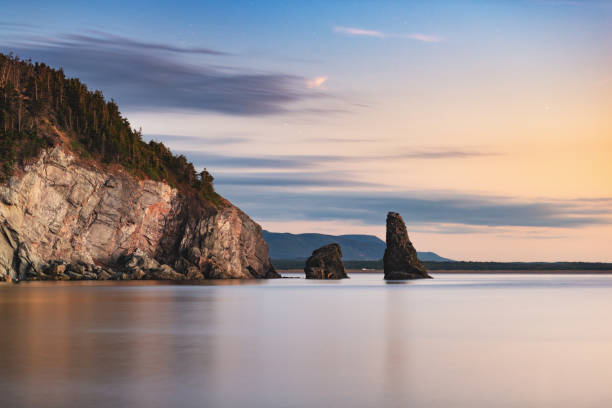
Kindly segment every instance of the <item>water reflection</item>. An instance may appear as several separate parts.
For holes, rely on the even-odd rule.
[[[384,338],[385,340],[385,352],[384,359],[385,365],[382,373],[384,377],[384,400],[386,406],[405,406],[409,401],[405,401],[405,395],[410,394],[409,391],[414,380],[419,381],[419,379],[412,376],[410,369],[410,344],[405,337],[406,331],[410,331],[410,315],[412,312],[402,301],[401,293],[396,290],[391,290],[385,292],[385,308],[384,312],[385,328]],[[386,284],[403,284],[409,281],[386,281]]]
[[[192,285],[149,282],[70,283],[40,282],[0,286],[0,407],[168,407],[230,407],[391,406],[466,407],[607,406],[612,400],[612,328],[606,324],[612,303],[612,276],[485,276],[455,275],[398,285],[385,283],[380,275],[358,274],[350,280],[330,283],[297,279],[252,282],[230,281]]]

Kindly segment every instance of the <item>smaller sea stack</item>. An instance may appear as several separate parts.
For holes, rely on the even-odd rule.
[[[385,280],[404,280],[411,279],[430,278],[425,267],[419,260],[415,249],[408,236],[405,224],[400,214],[393,212],[389,212],[386,221],[386,248],[383,259],[384,267],[384,276]]]
[[[313,251],[312,256],[308,258],[304,269],[307,279],[343,279],[348,277],[341,259],[342,255],[341,249],[339,244],[331,243]]]

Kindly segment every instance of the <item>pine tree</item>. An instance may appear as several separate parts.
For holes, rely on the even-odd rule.
[[[40,154],[41,150],[58,143],[58,137],[53,130],[53,125],[67,135],[76,153],[107,163],[120,164],[137,177],[167,182],[187,194],[194,194],[220,205],[222,200],[213,190],[213,177],[205,170],[197,174],[193,165],[183,155],[175,156],[165,145],[152,141],[146,144],[142,139],[142,131],[132,129],[128,120],[122,116],[117,105],[113,100],[107,101],[99,90],[91,91],[80,80],[66,77],[62,69],[56,70],[43,63],[34,63],[9,55],[0,54],[0,175],[0,181],[4,181],[11,175],[15,165],[21,165]]]

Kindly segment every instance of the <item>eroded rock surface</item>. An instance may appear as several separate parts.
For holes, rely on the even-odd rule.
[[[342,255],[340,245],[333,243],[322,247],[313,251],[312,256],[308,258],[304,269],[307,279],[341,279],[348,278],[342,260],[341,261]]]
[[[405,224],[400,214],[393,212],[389,212],[386,221],[386,248],[383,259],[384,267],[384,278],[387,280],[402,280],[407,279],[430,278],[424,266],[417,257],[417,252],[409,239]]]
[[[121,170],[106,172],[80,164],[68,149],[57,146],[43,152],[39,160],[11,178],[7,185],[0,186],[0,279],[81,279],[124,279],[133,279],[274,278],[279,277],[270,263],[267,245],[263,239],[261,227],[228,201],[219,209],[212,207],[196,211],[194,203],[167,184],[148,180],[137,180]]]

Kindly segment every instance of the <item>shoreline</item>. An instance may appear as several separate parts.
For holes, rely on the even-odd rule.
[[[581,270],[564,270],[560,269],[542,270],[531,270],[527,269],[521,270],[472,270],[467,269],[463,270],[427,270],[431,274],[492,274],[517,274],[540,275],[568,274],[585,275],[603,275],[612,274],[612,269],[608,270],[589,270],[585,269]],[[384,270],[371,270],[347,269],[347,274],[364,274],[368,273],[375,274],[383,274]],[[292,269],[290,270],[277,270],[281,275],[286,274],[293,274],[304,273],[304,270]]]

